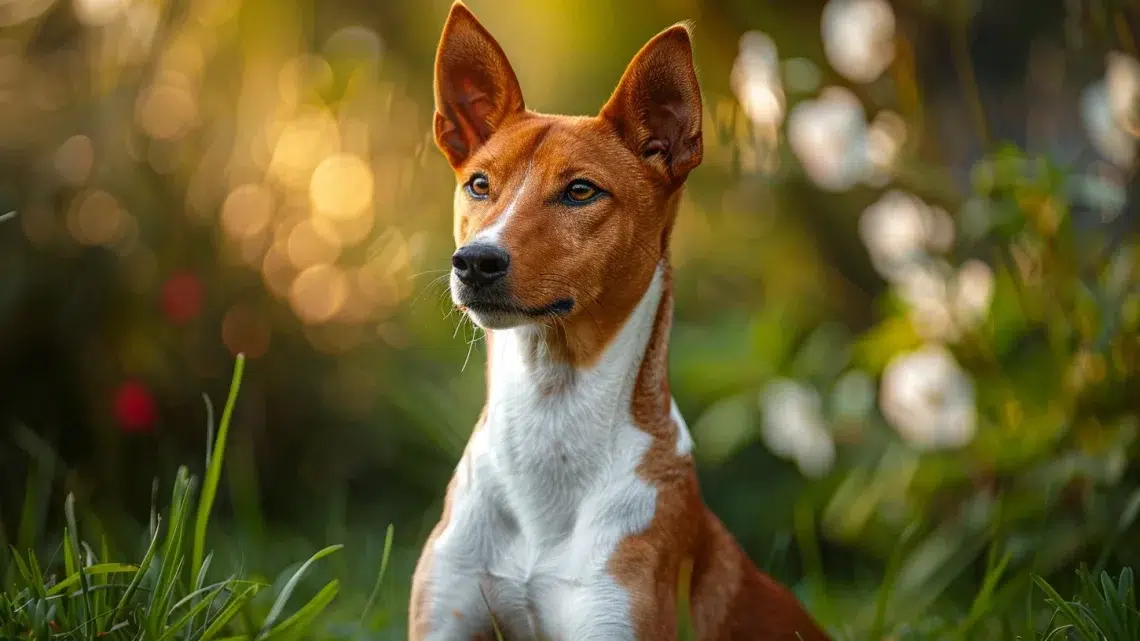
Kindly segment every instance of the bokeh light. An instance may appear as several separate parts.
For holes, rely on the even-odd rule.
[[[328,111],[319,109],[306,109],[297,117],[274,127],[281,129],[270,137],[276,140],[269,166],[270,174],[287,187],[302,188],[307,186],[314,169],[327,157],[340,151],[340,134],[335,119]]]
[[[268,188],[261,184],[244,184],[233,189],[225,199],[221,213],[221,223],[226,232],[237,239],[246,239],[261,234],[268,227],[274,208],[274,196]]]
[[[818,99],[799,102],[789,115],[788,138],[792,150],[802,164],[807,175],[815,183],[826,190],[839,191],[850,188],[865,178],[868,171],[866,148],[867,127],[863,108],[857,97],[845,88],[832,86],[824,89]]]
[[[348,296],[348,283],[344,272],[334,265],[318,264],[306,268],[297,275],[289,289],[289,301],[297,315],[306,323],[319,324],[331,321],[341,310]]]
[[[151,431],[154,427],[157,417],[157,408],[153,397],[150,391],[144,383],[132,380],[125,382],[114,392],[114,414],[122,431],[134,433]]]
[[[79,134],[69,138],[61,144],[56,153],[54,163],[57,171],[64,182],[74,186],[83,184],[90,176],[94,162],[95,151],[92,140],[87,136]]]
[[[81,244],[90,246],[101,245],[109,245],[119,238],[124,229],[124,220],[127,215],[122,209],[116,198],[106,191],[96,189],[80,192],[73,201],[67,216],[67,227],[73,238]]]
[[[73,0],[75,13],[79,20],[91,26],[98,26],[105,25],[123,14],[130,3],[129,0]]]
[[[829,0],[822,13],[822,38],[825,52],[832,67],[852,81],[865,83],[877,79],[894,59],[895,13],[887,0]]]
[[[175,140],[184,136],[197,119],[197,107],[193,96],[188,87],[189,81],[179,74],[168,72],[157,82],[149,87],[140,95],[136,104],[136,116],[140,129],[151,137],[160,140]]]
[[[162,308],[165,315],[172,323],[183,324],[195,319],[201,313],[204,300],[204,289],[199,277],[191,272],[183,271],[171,275],[162,286]]]
[[[335,229],[327,222],[319,218],[314,217],[302,220],[292,227],[286,242],[286,250],[290,260],[296,268],[301,269],[316,265],[334,263],[337,259],[341,249],[341,245]]]
[[[310,193],[315,213],[335,219],[351,218],[362,215],[372,202],[373,194],[373,182],[371,170],[365,162],[357,156],[348,154],[337,154],[324,159],[313,172]]]

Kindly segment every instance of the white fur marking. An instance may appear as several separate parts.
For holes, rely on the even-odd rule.
[[[497,245],[503,230],[511,217],[515,214],[520,200],[527,191],[533,165],[533,159],[528,165],[521,184],[506,207],[494,223],[479,232],[471,242]]]
[[[692,453],[694,444],[686,422],[677,405],[675,399],[671,399],[671,418],[675,425],[677,430],[676,451],[679,456],[686,456]]]
[[[490,627],[483,593],[494,609],[507,638],[535,638],[538,632],[555,639],[633,641],[630,594],[607,572],[607,565],[621,539],[645,530],[653,519],[658,491],[636,473],[653,437],[635,425],[631,412],[632,395],[662,295],[664,276],[660,267],[627,322],[593,367],[577,371],[528,351],[540,328],[532,325],[492,331],[487,418],[459,464],[469,466],[453,495],[451,519],[435,543],[431,584],[438,587],[429,598],[433,641],[465,639]]]

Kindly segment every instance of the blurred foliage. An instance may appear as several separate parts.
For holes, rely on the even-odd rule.
[[[1136,466],[1140,350],[1135,155],[1140,66],[1135,57],[1140,7],[1127,1],[840,0],[788,3],[700,0],[613,4],[595,0],[543,2],[469,2],[511,56],[531,109],[591,114],[603,103],[630,57],[648,37],[673,21],[692,18],[705,103],[706,162],[690,178],[675,235],[677,319],[671,346],[673,392],[694,433],[706,498],[760,564],[797,588],[815,612],[864,639],[936,613],[969,623],[970,638],[1010,638],[1008,612],[1023,610],[1036,572],[1071,588],[1078,560],[1100,570],[1139,563],[1140,476]],[[383,526],[397,522],[391,577],[406,577],[482,401],[481,344],[449,306],[445,290],[453,179],[430,139],[432,56],[449,2],[226,0],[0,0],[0,276],[0,529],[23,550],[65,520],[53,498],[70,491],[112,543],[134,540],[151,504],[151,482],[196,459],[234,353],[251,359],[227,447],[216,567],[271,572],[329,542],[345,542],[352,552],[327,559],[349,585],[330,611],[358,614],[379,564]],[[399,611],[377,612],[375,628],[399,629]],[[402,601],[405,580],[384,587],[389,604]]]

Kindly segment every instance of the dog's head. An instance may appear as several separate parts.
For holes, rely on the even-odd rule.
[[[454,233],[457,249],[452,258],[451,290],[454,303],[483,328],[497,329],[535,323],[568,324],[582,317],[597,325],[601,316],[627,315],[641,296],[666,252],[681,185],[702,159],[701,103],[688,29],[680,24],[661,32],[638,51],[600,114],[590,117],[541,115],[527,109],[515,74],[502,48],[464,5],[456,1],[448,16],[436,57],[434,137],[456,174]]]

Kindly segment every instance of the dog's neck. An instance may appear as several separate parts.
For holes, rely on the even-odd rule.
[[[628,420],[632,405],[668,417],[671,406],[666,371],[668,333],[672,314],[671,274],[667,260],[661,259],[627,314],[615,320],[608,336],[602,322],[584,315],[582,322],[589,324],[591,340],[598,344],[598,351],[587,364],[579,364],[566,357],[580,347],[574,343],[573,330],[564,327],[531,325],[503,330],[493,330],[488,333],[488,386],[487,407],[490,421],[497,420],[495,414],[511,416],[531,408],[548,408],[560,403],[581,407],[601,423]]]

